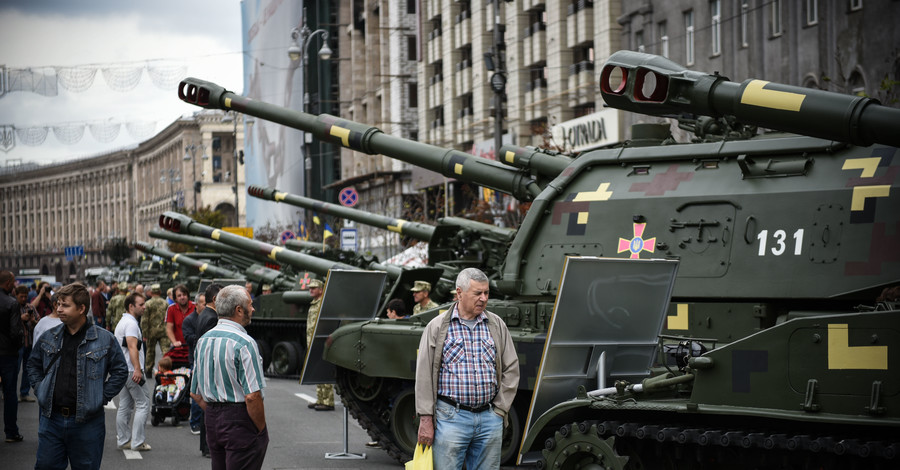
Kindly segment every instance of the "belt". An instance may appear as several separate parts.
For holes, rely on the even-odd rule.
[[[60,415],[67,418],[76,414],[76,407],[56,406],[52,406],[52,412]]]
[[[463,410],[475,413],[479,413],[490,409],[490,403],[477,406],[472,406],[461,404],[451,398],[442,395],[438,395],[438,399],[454,406],[462,410]]]
[[[208,402],[207,405],[208,406],[215,408],[219,407],[242,406],[246,406],[246,402]]]

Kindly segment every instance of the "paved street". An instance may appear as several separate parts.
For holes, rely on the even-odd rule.
[[[268,379],[265,403],[270,442],[263,469],[303,469],[336,468],[397,469],[403,467],[379,449],[366,448],[365,443],[369,441],[367,434],[351,418],[348,428],[348,452],[353,453],[366,453],[366,460],[332,460],[324,458],[326,453],[338,453],[343,451],[343,409],[339,404],[334,412],[317,412],[307,408],[307,404],[315,395],[315,387],[298,385],[296,380],[284,379]],[[171,424],[171,419],[157,427],[147,424],[147,442],[154,450],[142,453],[116,450],[115,433],[115,409],[110,405],[106,412],[106,437],[102,469],[135,468],[154,469],[167,468],[185,470],[210,468],[210,460],[203,458],[199,451],[199,436],[191,435],[188,423]],[[33,469],[37,448],[38,408],[37,403],[20,403],[18,423],[25,441],[17,444],[0,443],[0,461],[4,470]],[[145,386],[148,392],[152,390],[153,382],[149,381]]]

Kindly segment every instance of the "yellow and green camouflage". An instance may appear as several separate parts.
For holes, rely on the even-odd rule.
[[[145,306],[145,311],[141,319],[141,327],[143,335],[147,338],[145,362],[146,369],[151,369],[155,366],[156,350],[157,342],[163,354],[170,348],[170,342],[166,335],[165,320],[165,316],[168,304],[164,298],[160,297],[154,297],[146,301]]]
[[[117,294],[111,298],[108,304],[106,315],[107,323],[110,331],[115,331],[115,327],[117,323],[122,317],[125,310],[124,306],[125,294]]]
[[[312,301],[309,307],[308,313],[307,330],[307,348],[311,345],[316,324],[321,306],[321,297]],[[317,399],[316,403],[329,406],[334,406],[333,384],[319,384],[316,386],[317,394]]]

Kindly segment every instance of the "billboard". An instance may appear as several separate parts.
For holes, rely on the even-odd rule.
[[[244,58],[244,89],[242,94],[250,98],[298,110],[302,109],[302,61],[292,61],[286,52],[291,42],[291,29],[301,26],[302,2],[285,2],[281,0],[246,0],[241,3]],[[245,120],[244,148],[246,184],[273,187],[296,194],[305,194],[303,157],[301,144],[303,133],[277,124],[248,116]],[[258,230],[270,223],[273,227],[293,226],[298,218],[296,207],[248,197],[246,203],[247,225]]]

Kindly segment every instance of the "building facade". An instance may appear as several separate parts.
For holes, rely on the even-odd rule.
[[[228,224],[242,223],[244,216],[235,222],[235,188],[238,195],[238,210],[242,211],[245,194],[242,165],[238,162],[243,134],[240,116],[237,124],[227,120],[222,112],[205,110],[173,122],[158,134],[133,148],[60,164],[37,166],[5,167],[0,174],[0,267],[17,273],[24,270],[55,276],[60,283],[83,278],[84,269],[111,264],[111,259],[103,252],[107,244],[112,239],[124,239],[129,243],[140,240],[152,242],[147,231],[157,227],[159,215],[168,210],[190,211],[206,206],[224,213]],[[82,247],[84,256],[66,256],[66,247]]]

